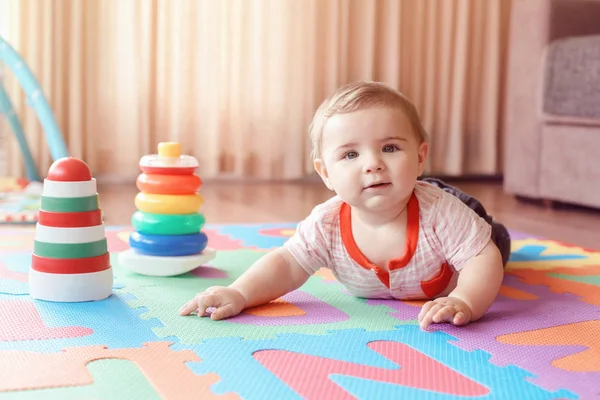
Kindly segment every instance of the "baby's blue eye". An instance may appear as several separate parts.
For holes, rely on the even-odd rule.
[[[351,152],[347,152],[344,156],[345,159],[352,159],[357,157],[358,155],[358,153],[354,151],[349,151]]]
[[[383,149],[384,152],[393,152],[400,149],[397,146],[393,145],[385,145]]]

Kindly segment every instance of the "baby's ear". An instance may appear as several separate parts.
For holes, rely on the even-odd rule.
[[[316,171],[319,175],[328,189],[333,190],[328,177],[328,173],[325,164],[323,160],[319,158],[318,158],[314,160],[314,167]]]
[[[424,141],[419,145],[418,154],[418,164],[419,162],[418,175],[422,175],[424,171],[427,158],[428,150],[428,142]]]

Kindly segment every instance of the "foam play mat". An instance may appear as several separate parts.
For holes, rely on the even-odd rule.
[[[172,277],[147,277],[130,272],[118,264],[118,254],[128,248],[129,227],[106,227],[106,234],[115,276],[113,294],[105,300],[82,303],[57,303],[33,300],[28,293],[28,270],[33,249],[34,227],[0,227],[0,400],[9,399],[434,399],[600,399],[600,252],[513,232],[513,252],[502,290],[491,310],[481,321],[460,328],[445,324],[435,325],[428,331],[420,330],[416,321],[420,303],[361,299],[350,296],[328,271],[322,270],[301,288],[265,306],[250,309],[233,318],[221,322],[195,316],[180,317],[177,310],[197,292],[214,285],[227,285],[268,250],[282,244],[293,232],[294,224],[262,225],[206,225],[209,246],[217,250],[216,259],[184,275]]]

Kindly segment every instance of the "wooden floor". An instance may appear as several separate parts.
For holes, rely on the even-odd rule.
[[[203,211],[208,223],[240,223],[297,222],[307,215],[315,205],[329,198],[333,194],[320,183],[292,184],[267,184],[205,183],[202,192],[205,200]],[[507,228],[592,249],[600,249],[600,211],[582,209],[574,207],[563,207],[555,208],[521,201],[503,192],[501,183],[465,183],[455,182],[454,185],[479,199],[494,218],[505,224]],[[134,199],[137,192],[135,185],[125,186],[112,185],[105,186],[99,185],[100,204],[105,212],[105,224],[110,225],[130,225],[130,218],[135,210]]]

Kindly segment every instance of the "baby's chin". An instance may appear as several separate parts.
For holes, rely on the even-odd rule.
[[[370,212],[384,212],[396,209],[401,206],[401,202],[398,201],[398,197],[394,196],[384,195],[378,195],[376,196],[371,196],[365,199],[361,199],[361,201],[357,201],[353,206],[365,211]]]

